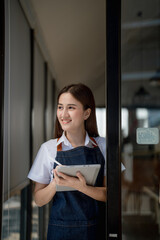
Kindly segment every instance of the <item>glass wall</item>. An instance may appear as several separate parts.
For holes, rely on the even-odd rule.
[[[39,46],[36,40],[33,32],[18,0],[5,0],[5,60],[4,105],[4,123],[3,170],[3,189],[2,198],[3,202],[2,207],[2,240],[11,240],[27,239],[38,240],[45,239],[47,231],[48,221],[49,216],[48,205],[43,208],[38,208],[33,200],[31,185],[27,177],[30,168],[31,160],[33,160],[42,142],[46,141],[53,136],[53,132],[54,108],[55,84],[51,72]]]
[[[5,240],[11,240],[9,239],[19,240],[20,238],[20,217],[21,203],[21,199],[20,194],[17,193],[17,194],[12,197],[3,203],[3,215],[2,232],[2,239]]]
[[[34,199],[32,199],[32,230],[31,239],[36,240],[40,239],[39,238],[39,213],[37,205],[35,203]]]
[[[97,124],[99,135],[102,137],[106,137],[106,108],[103,108],[105,107],[99,108],[97,106],[96,110],[96,114]]]
[[[121,105],[122,109],[121,113],[122,125],[121,123],[122,137],[122,147],[121,158],[126,168],[122,175],[122,239],[127,240],[138,239],[142,240],[152,239],[156,240],[160,238],[160,150],[159,136],[160,124],[160,0],[155,0],[151,1],[145,0],[122,0],[122,4],[121,47],[122,77],[121,94]]]

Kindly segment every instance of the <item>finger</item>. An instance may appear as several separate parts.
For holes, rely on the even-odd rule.
[[[58,175],[64,179],[67,180],[69,180],[73,177],[66,175],[68,174],[61,173],[63,172],[58,172]]]
[[[57,165],[55,169],[58,171],[59,165]]]
[[[57,185],[64,185],[65,184],[65,180],[60,176],[59,177],[59,173],[57,173],[57,172],[54,168],[54,178]]]
[[[62,178],[56,170],[55,168],[54,171],[54,177],[56,181],[60,181]]]
[[[56,169],[53,169],[54,176],[57,177],[58,177],[58,174]]]
[[[85,182],[85,179],[83,175],[79,172],[78,171],[76,175],[81,182]]]

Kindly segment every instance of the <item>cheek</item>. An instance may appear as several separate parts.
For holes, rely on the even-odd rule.
[[[74,115],[76,116],[74,116],[77,121],[78,122],[82,122],[83,124],[84,120],[84,114],[81,112],[79,112]]]

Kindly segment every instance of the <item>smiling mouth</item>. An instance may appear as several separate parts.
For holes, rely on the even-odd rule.
[[[60,121],[64,124],[67,124],[71,122],[71,120],[70,119],[66,120],[61,119],[63,120]]]

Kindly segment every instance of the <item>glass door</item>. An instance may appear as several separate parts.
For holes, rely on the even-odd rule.
[[[160,152],[159,129],[160,131],[160,0],[154,0],[150,1],[142,0],[140,1],[136,0],[122,0],[122,7],[121,14],[122,18],[121,27],[121,79],[121,134],[122,138],[121,145],[121,160],[124,164],[126,169],[122,174],[121,182],[122,198],[121,208],[122,212],[122,239],[125,240],[150,240],[160,240]]]

